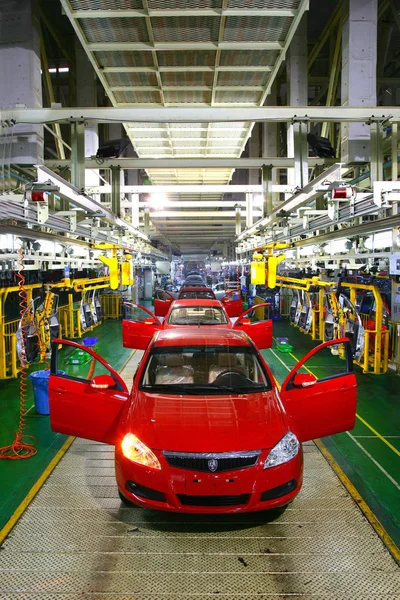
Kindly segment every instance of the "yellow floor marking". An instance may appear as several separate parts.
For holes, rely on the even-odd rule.
[[[360,495],[350,480],[340,467],[320,440],[314,440],[317,446],[341,481],[353,499],[357,504],[369,522],[378,534],[397,562],[400,562],[400,550],[397,545],[389,535],[379,520]]]
[[[358,492],[355,487],[347,476],[321,441],[322,440],[314,440],[314,442],[334,471],[352,498],[356,503],[369,522],[397,562],[400,563],[400,549],[387,532],[379,520]],[[281,386],[274,376],[273,376],[279,391],[281,390]],[[288,370],[290,368],[285,365]]]
[[[9,519],[0,531],[0,545],[9,533],[45,482],[49,476],[71,445],[75,438],[76,437],[70,436],[66,441],[46,468],[45,470]],[[120,373],[125,367],[137,350],[133,349],[119,370]]]
[[[387,439],[377,432],[368,422],[363,419],[360,415],[356,414],[357,418],[378,437],[382,441],[394,452],[399,456],[400,456],[400,451],[395,448],[391,443],[387,441]]]

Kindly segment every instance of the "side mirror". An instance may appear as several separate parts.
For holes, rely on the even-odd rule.
[[[317,381],[317,379],[313,374],[309,373],[296,373],[296,374],[292,382],[294,387],[299,388],[303,388],[313,386]]]
[[[252,322],[251,321],[249,318],[244,318],[240,320],[239,325],[251,325]]]
[[[112,376],[107,374],[103,374],[105,375],[99,375],[94,378],[90,383],[90,386],[95,389],[106,389],[111,388],[116,386],[116,383]]]

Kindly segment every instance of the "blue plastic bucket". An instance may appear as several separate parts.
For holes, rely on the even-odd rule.
[[[37,414],[46,415],[50,415],[49,405],[49,401],[48,386],[50,374],[50,370],[38,370],[30,373],[29,377],[33,384],[33,388],[35,408]],[[59,375],[64,375],[65,371],[58,371]]]
[[[94,337],[86,337],[88,338],[83,338],[82,343],[83,341],[83,345],[90,348],[96,346],[98,342],[98,338]]]

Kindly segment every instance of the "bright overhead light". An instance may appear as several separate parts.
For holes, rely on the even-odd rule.
[[[149,203],[150,207],[160,210],[164,208],[168,205],[169,201],[165,193],[155,193],[150,195],[149,199]]]

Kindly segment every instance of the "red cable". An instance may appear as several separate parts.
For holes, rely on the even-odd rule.
[[[23,263],[24,257],[22,249],[22,241],[18,251],[18,261],[19,268],[16,273],[19,289],[18,295],[20,300],[19,303],[21,319],[21,325],[22,341],[20,357],[21,368],[20,371],[20,398],[19,423],[14,440],[11,445],[0,447],[0,459],[5,459],[16,460],[29,458],[37,453],[37,449],[34,447],[36,440],[33,436],[25,435],[26,421],[26,408],[27,384],[26,380],[27,374],[27,362],[25,349],[26,347],[26,332],[24,327],[24,323],[28,313],[27,308],[27,292],[25,286],[25,278],[23,273],[24,267]],[[27,439],[33,440],[29,443]]]

